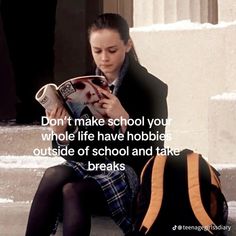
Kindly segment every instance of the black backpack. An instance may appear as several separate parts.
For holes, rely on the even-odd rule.
[[[224,227],[227,221],[228,211],[227,203],[221,191],[219,176],[218,172],[200,155],[186,149],[180,152],[179,156],[157,156],[150,159],[145,166],[141,175],[141,187],[137,199],[135,231],[135,235],[157,236],[192,235],[190,236],[224,235]]]

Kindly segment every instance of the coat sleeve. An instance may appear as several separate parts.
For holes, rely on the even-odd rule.
[[[129,74],[129,77],[127,78],[127,82],[124,81],[123,95],[122,104],[128,113],[130,118],[134,120],[143,118],[145,122],[144,125],[138,126],[134,125],[128,126],[125,135],[131,134],[136,135],[144,133],[149,134],[151,133],[159,136],[154,140],[149,139],[133,140],[135,141],[125,139],[128,141],[122,146],[129,145],[131,155],[127,158],[121,160],[130,165],[135,169],[138,174],[140,173],[147,160],[153,155],[155,155],[156,147],[164,148],[164,140],[159,140],[160,135],[165,133],[165,126],[161,125],[149,127],[147,120],[157,119],[161,119],[165,120],[168,116],[167,101],[168,86],[163,82],[154,76],[149,74],[145,69],[134,74]],[[153,151],[151,153],[149,152],[144,155],[141,153],[138,155],[133,155],[132,150],[136,149],[143,150],[151,149]]]

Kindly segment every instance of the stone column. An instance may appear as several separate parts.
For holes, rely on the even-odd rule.
[[[190,9],[191,13],[190,15],[191,21],[195,22],[204,23],[208,23],[217,24],[218,22],[218,4],[217,0],[190,0]]]
[[[103,0],[103,12],[106,13],[106,12],[113,13],[117,13],[123,16],[127,21],[130,27],[134,26],[133,25],[133,0]]]
[[[209,0],[208,3],[208,21],[206,21],[213,24],[217,24],[218,22],[218,0]]]
[[[190,0],[190,20],[193,22],[201,22],[201,7],[200,0]]]
[[[182,20],[189,20],[194,22],[205,23],[211,23],[216,24],[218,21],[218,4],[217,0],[146,0],[145,2],[140,0],[134,0],[134,26],[144,26],[153,24],[168,23],[173,23]]]
[[[165,23],[165,18],[164,9],[163,11],[165,4],[165,0],[161,0],[157,1],[154,0],[153,3],[153,12],[154,12],[153,16],[154,22],[153,22],[154,24],[161,23]]]
[[[177,21],[177,0],[165,0],[164,5],[164,19],[165,19],[164,23],[173,23]]]
[[[134,12],[133,10],[134,25],[135,27],[138,26],[150,25],[154,23],[153,14],[153,8],[156,1],[154,0],[148,0],[144,1],[138,0],[134,0]]]
[[[178,22],[180,20],[186,20],[190,19],[190,1],[188,0],[177,0],[177,5],[176,3],[177,11],[177,18]]]
[[[201,23],[208,23],[217,24],[218,22],[218,4],[217,0],[190,0],[190,15],[191,21]]]

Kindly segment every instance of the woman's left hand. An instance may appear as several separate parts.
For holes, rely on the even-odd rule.
[[[121,118],[127,119],[129,118],[129,114],[126,111],[121,104],[119,100],[116,96],[105,90],[101,89],[99,89],[99,92],[105,97],[98,102],[102,108],[103,108],[105,113],[108,118],[116,119],[117,118]]]
[[[120,119],[122,116],[122,119],[129,119],[129,115],[122,105],[117,97],[109,92],[109,91],[104,90],[99,88],[99,92],[103,95],[103,97],[98,103],[94,104],[95,106],[96,107],[101,110],[102,109],[103,116],[113,119]],[[126,130],[126,126],[123,125],[121,128],[122,132],[124,133]]]

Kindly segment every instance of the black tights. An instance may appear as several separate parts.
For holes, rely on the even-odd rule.
[[[49,236],[54,225],[59,209],[63,209],[63,236],[73,236],[75,235],[86,236],[90,235],[91,221],[91,212],[107,212],[107,205],[102,190],[96,181],[92,179],[79,179],[77,178],[73,169],[67,166],[59,165],[60,166],[51,167],[46,170],[33,200],[30,212],[25,236]]]

